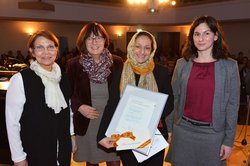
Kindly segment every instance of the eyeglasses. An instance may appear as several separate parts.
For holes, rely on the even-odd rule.
[[[86,38],[86,42],[88,43],[92,43],[94,40],[98,43],[102,42],[103,40],[104,42],[103,38],[104,40],[103,36],[96,36],[92,37],[90,36]]]
[[[41,45],[36,45],[38,46],[34,46],[34,50],[40,53],[43,52],[45,52],[45,47]],[[49,45],[46,47],[47,51],[52,52],[56,51],[57,49],[57,47],[53,45]]]

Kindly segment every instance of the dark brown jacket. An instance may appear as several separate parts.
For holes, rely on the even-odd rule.
[[[74,114],[73,118],[74,128],[75,134],[83,136],[86,132],[88,127],[89,121],[89,119],[83,116],[78,110],[79,107],[84,104],[92,106],[91,98],[90,81],[87,73],[83,71],[83,67],[79,62],[79,60],[80,56],[76,56],[78,57],[73,58],[68,61],[66,72],[68,73],[73,94],[71,100],[71,107]],[[110,67],[111,73],[108,77],[108,87],[109,93],[112,89],[111,84],[113,76],[117,71],[122,70],[123,64],[123,62],[121,58],[115,55],[113,55],[113,65]]]

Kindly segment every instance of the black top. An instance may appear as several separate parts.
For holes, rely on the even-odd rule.
[[[100,125],[97,137],[97,142],[98,142],[105,137],[105,133],[111,120],[117,106],[120,99],[120,81],[122,70],[119,70],[121,71],[117,72],[113,79],[112,84],[113,90],[111,94],[110,92],[110,96],[106,107],[105,108],[102,119]],[[167,68],[161,65],[157,64],[155,64],[155,68],[154,68],[153,72],[158,88],[159,92],[164,93],[169,95],[169,96],[162,114],[161,119],[164,119],[172,112],[174,104],[174,100],[172,90],[170,78]],[[136,80],[138,80],[140,75],[136,75]]]
[[[55,115],[54,110],[48,107],[45,101],[45,97],[44,92],[45,88],[40,77],[35,74],[35,72],[30,69],[28,69],[21,72],[23,80],[26,101],[24,105],[24,109],[20,120],[21,128],[21,137],[22,143],[24,150],[27,154],[27,159],[29,166],[57,166],[57,160],[60,164],[60,166],[69,166],[70,164],[71,149],[70,122],[70,110],[68,106],[66,109],[61,110],[60,113],[56,114]],[[60,86],[66,101],[69,107],[69,100],[71,93],[69,82],[66,76],[67,75],[63,75],[60,82]],[[59,150],[56,149],[59,144]]]

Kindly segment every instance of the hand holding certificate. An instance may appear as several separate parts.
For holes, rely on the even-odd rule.
[[[119,150],[133,149],[144,148],[150,147],[152,141],[151,139],[154,135],[156,131],[165,103],[167,99],[168,95],[147,90],[129,85],[128,85],[125,90],[121,99],[120,100],[113,117],[106,132],[106,136],[114,138],[115,140],[116,149]],[[149,153],[149,148],[144,152]]]

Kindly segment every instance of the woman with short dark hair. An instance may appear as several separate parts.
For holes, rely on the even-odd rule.
[[[66,72],[69,74],[70,78],[71,86],[73,90],[73,95],[71,99],[72,103],[72,109],[74,113],[74,124],[75,128],[77,149],[73,157],[74,161],[79,162],[86,162],[87,166],[92,166],[97,165],[102,162],[106,162],[108,166],[120,166],[120,159],[114,150],[105,150],[99,146],[96,141],[97,133],[104,109],[107,103],[112,86],[111,83],[116,74],[123,66],[123,62],[121,58],[110,53],[108,49],[109,43],[109,37],[106,31],[102,25],[95,22],[91,22],[82,28],[78,36],[76,43],[80,55],[69,60]]]

